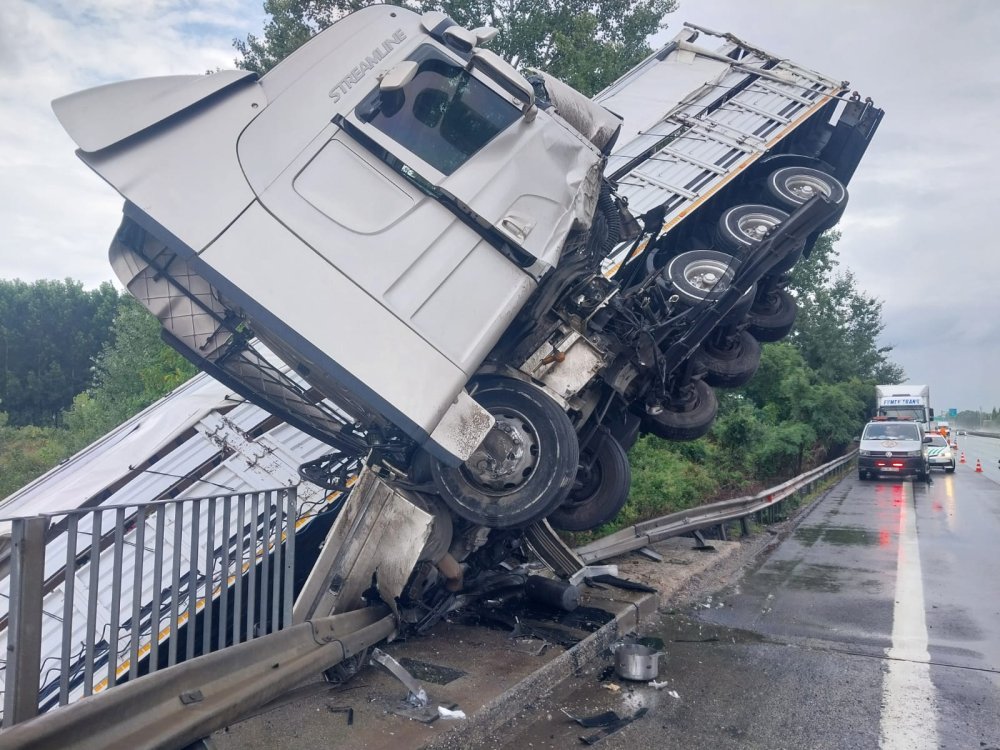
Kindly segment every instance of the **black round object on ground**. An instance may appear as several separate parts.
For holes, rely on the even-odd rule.
[[[512,378],[496,377],[479,381],[473,398],[496,418],[496,423],[482,443],[464,464],[456,468],[446,466],[433,459],[431,463],[431,471],[435,485],[444,502],[459,516],[476,524],[493,528],[519,528],[542,519],[563,502],[573,485],[579,462],[579,445],[573,425],[562,408],[539,388]]]

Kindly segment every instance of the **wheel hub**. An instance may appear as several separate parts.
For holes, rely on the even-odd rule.
[[[476,450],[465,463],[464,467],[471,478],[485,488],[501,490],[516,486],[524,482],[534,470],[536,462],[535,439],[529,424],[518,415],[496,415],[496,423]]]
[[[757,242],[762,240],[780,223],[775,217],[760,213],[753,213],[745,216],[740,220],[738,225],[741,232],[746,235],[749,240]]]
[[[831,197],[831,191],[829,186],[821,180],[809,175],[797,175],[788,179],[786,186],[790,192],[805,202],[817,194],[821,194],[827,197]]]
[[[692,264],[685,269],[685,278],[692,286],[704,291],[710,291],[727,277],[729,268],[721,264],[709,261],[699,261]]]

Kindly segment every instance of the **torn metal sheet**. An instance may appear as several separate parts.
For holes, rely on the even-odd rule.
[[[328,534],[321,552],[295,604],[293,618],[295,622],[305,621],[318,613],[322,616],[363,606],[362,593],[370,588],[374,576],[380,594],[398,616],[396,601],[418,561],[431,532],[433,516],[417,507],[366,467],[361,473],[346,504]]]

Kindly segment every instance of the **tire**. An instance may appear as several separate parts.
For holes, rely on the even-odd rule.
[[[765,186],[766,195],[779,207],[793,211],[800,207],[816,194],[824,195],[831,203],[839,205],[846,204],[848,195],[845,186],[832,175],[817,169],[801,166],[788,166],[774,171],[768,176]]]
[[[720,247],[738,257],[743,257],[752,249],[758,245],[780,225],[789,218],[789,214],[772,206],[761,204],[745,204],[732,207],[722,214],[716,228],[717,241]],[[805,242],[792,250],[773,267],[769,273],[776,275],[787,272],[797,263],[805,247]]]
[[[741,330],[735,335],[727,336],[721,345],[715,342],[716,336],[711,336],[703,342],[696,355],[698,363],[708,371],[704,379],[711,386],[722,388],[735,388],[743,386],[752,379],[760,364],[761,350],[759,342],[747,330]]]
[[[948,473],[954,473],[956,469],[956,465],[953,461],[952,463],[949,467],[945,467],[945,472]]]
[[[858,473],[858,477],[859,481],[866,481],[868,478],[868,472],[864,470],[859,470]]]
[[[694,440],[706,434],[710,429],[718,410],[718,401],[712,388],[702,380],[694,380],[690,385],[690,390],[685,409],[680,411],[671,410],[665,404],[658,414],[647,413],[643,423],[644,431],[668,440]]]
[[[519,528],[544,518],[563,502],[573,485],[579,462],[579,445],[573,425],[562,408],[539,388],[512,378],[498,377],[481,380],[473,398],[497,419],[497,423],[467,462],[456,468],[448,467],[435,460],[431,464],[432,477],[442,499],[457,515],[478,525],[494,528]]]
[[[682,302],[689,306],[695,306],[707,301],[717,300],[727,290],[734,275],[734,256],[713,250],[692,250],[677,255],[668,262],[662,273],[662,278],[669,283]],[[744,296],[752,300],[751,289]],[[741,299],[736,308],[744,301]]]
[[[794,326],[797,310],[797,304],[794,297],[785,289],[775,289],[763,302],[753,304],[748,314],[748,325],[747,330],[760,342],[774,342],[780,340],[789,334]]]
[[[548,521],[554,528],[566,531],[586,531],[597,527],[613,519],[620,511],[628,499],[631,480],[631,470],[625,449],[606,431],[602,430],[594,439],[594,445],[583,452],[581,466],[575,483],[566,501],[548,516]],[[584,463],[590,463],[589,469],[584,467]]]

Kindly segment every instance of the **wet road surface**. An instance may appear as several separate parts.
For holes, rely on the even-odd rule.
[[[583,746],[579,738],[599,731],[574,725],[561,710],[583,717],[614,709],[622,717],[647,709],[634,723],[601,739],[599,747],[792,748],[1000,748],[1000,470],[1000,440],[964,436],[958,439],[968,461],[952,475],[935,470],[931,486],[904,480],[861,481],[851,474],[810,510],[792,533],[731,585],[701,595],[691,608],[662,616],[651,635],[665,644],[659,679],[667,684],[660,691],[642,683],[628,683],[594,672],[581,675],[524,718],[524,729],[514,725],[498,747],[522,748]],[[985,472],[973,471],[978,456]]]

